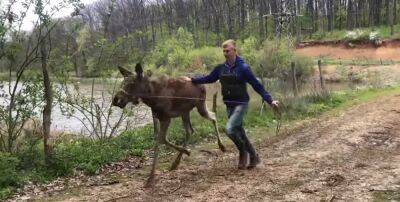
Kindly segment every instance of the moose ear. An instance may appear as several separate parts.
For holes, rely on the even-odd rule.
[[[118,68],[121,73],[124,77],[128,77],[132,75],[133,75],[133,73],[126,69],[120,66],[118,66]]]
[[[137,63],[135,67],[135,71],[137,75],[138,79],[139,78],[143,77],[143,69],[140,63]]]

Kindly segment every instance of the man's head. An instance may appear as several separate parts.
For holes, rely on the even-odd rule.
[[[236,42],[234,40],[230,39],[222,43],[223,53],[226,59],[231,61],[235,58],[237,53],[236,48]]]

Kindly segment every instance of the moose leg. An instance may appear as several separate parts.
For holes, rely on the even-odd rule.
[[[217,141],[218,141],[218,145],[221,151],[224,152],[226,151],[225,147],[222,143],[219,132],[216,118],[215,113],[211,112],[208,111],[205,102],[201,102],[197,107],[199,114],[205,118],[209,120],[213,123],[215,131],[216,131]]]
[[[167,140],[167,130],[171,120],[170,118],[165,118],[167,119],[161,120],[161,126],[160,137],[160,141],[168,146],[173,148],[178,151],[184,153],[188,155],[190,155],[190,152],[186,149],[184,148],[173,144]]]
[[[218,120],[215,119],[211,120],[214,126],[216,133],[218,144],[219,147],[222,152],[226,152],[225,146],[223,145],[221,140],[220,137],[219,131],[218,128],[217,121]]]
[[[147,188],[153,187],[154,183],[155,175],[155,171],[158,159],[159,145],[160,139],[159,121],[155,116],[153,112],[153,116],[154,134],[155,141],[154,150],[153,148],[154,155],[150,175],[145,185],[146,189]]]
[[[182,114],[183,127],[184,125],[185,133],[185,138],[184,142],[183,147],[186,148],[187,144],[188,141],[190,136],[193,132],[193,129],[190,122],[190,114],[188,113],[183,115]],[[183,155],[183,153],[181,152],[179,152],[177,157],[171,166],[170,170],[174,170],[179,166],[181,159]]]
[[[190,134],[193,134],[194,132],[194,130],[190,119],[190,115],[189,114],[188,125],[190,130]],[[185,130],[186,130],[186,129],[185,128]]]

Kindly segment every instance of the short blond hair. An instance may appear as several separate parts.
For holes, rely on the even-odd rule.
[[[236,50],[236,44],[235,40],[231,39],[229,39],[225,41],[222,43],[222,46],[223,48],[227,46],[228,45],[232,45]]]

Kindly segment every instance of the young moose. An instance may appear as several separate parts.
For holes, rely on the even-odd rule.
[[[121,67],[118,67],[124,78],[121,90],[117,92],[113,100],[112,105],[124,108],[130,102],[133,104],[138,104],[140,99],[143,103],[150,107],[153,115],[155,140],[154,153],[152,168],[149,178],[146,185],[148,187],[153,185],[154,181],[154,176],[158,155],[159,143],[163,143],[177,150],[179,154],[170,169],[174,169],[178,166],[182,157],[183,153],[190,155],[190,152],[185,148],[189,137],[193,131],[190,121],[190,112],[195,106],[200,115],[213,123],[216,132],[219,148],[225,152],[225,148],[221,142],[217,125],[215,114],[207,110],[205,101],[206,97],[205,87],[202,85],[196,85],[182,78],[167,78],[166,76],[154,78],[149,74],[143,75],[143,70],[139,62],[135,68],[136,74],[129,71]],[[185,141],[183,147],[178,146],[171,143],[167,140],[167,130],[173,117],[181,117],[185,131]],[[158,128],[158,120],[160,123],[160,128]]]

